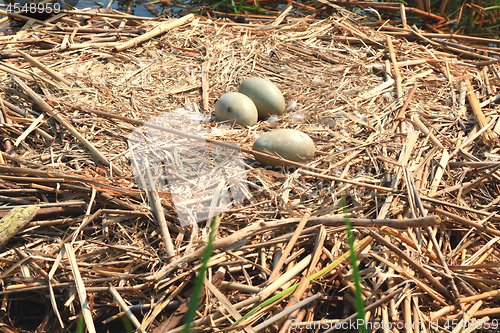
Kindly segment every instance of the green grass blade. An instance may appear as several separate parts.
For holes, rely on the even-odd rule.
[[[85,323],[83,315],[82,314],[78,317],[77,322],[77,328],[75,332],[76,333],[85,333]]]
[[[121,317],[125,330],[126,333],[133,333],[135,330],[130,320],[126,315],[122,315]]]
[[[238,10],[234,2],[234,0],[230,0],[231,4],[231,6],[236,14],[238,14]]]
[[[262,9],[258,7],[241,6],[241,9],[239,10],[244,9],[250,11],[264,13],[266,13],[267,15],[268,11],[266,10]]]
[[[345,218],[345,223],[347,227],[348,240],[349,244],[351,264],[353,271],[353,280],[355,287],[355,302],[357,314],[358,319],[363,323],[365,318],[365,312],[364,310],[365,306],[364,302],[362,298],[361,282],[359,271],[357,264],[357,258],[354,245],[354,238],[352,233],[352,229],[349,217],[347,213],[347,206],[345,196],[342,196],[342,204],[344,208]],[[369,332],[364,324],[360,326],[359,325],[358,330],[362,333],[367,333]]]
[[[240,13],[242,11],[243,3],[244,0],[240,0],[239,2],[238,9],[238,13]]]
[[[194,285],[188,310],[185,317],[185,325],[182,333],[189,333],[192,322],[193,322],[198,305],[200,294],[203,287],[204,283],[205,274],[207,270],[207,264],[209,260],[213,250],[213,243],[215,235],[216,230],[216,221],[217,217],[213,217],[210,230],[208,242],[205,248],[202,260],[202,264],[199,270],[198,276],[196,277]]]

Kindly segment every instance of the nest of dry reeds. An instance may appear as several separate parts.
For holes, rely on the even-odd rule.
[[[179,140],[202,134],[210,144],[237,145],[243,156],[246,192],[244,200],[217,215],[217,234],[204,288],[192,329],[208,331],[281,331],[317,328],[330,330],[356,320],[354,286],[344,215],[348,216],[354,230],[366,324],[387,323],[388,329],[416,323],[456,332],[461,319],[469,332],[484,322],[494,326],[499,313],[498,292],[499,189],[498,118],[498,52],[486,45],[500,41],[447,35],[448,43],[415,29],[364,25],[356,15],[339,9],[338,14],[323,20],[278,17],[274,22],[234,23],[228,20],[208,20],[190,15],[174,20],[149,19],[107,11],[67,12],[44,21],[31,20],[20,30],[10,30],[0,38],[1,117],[0,214],[13,225],[13,211],[26,214],[8,235],[1,235],[2,331],[74,331],[81,315],[89,332],[120,331],[124,316],[143,332],[181,332],[193,285],[208,236],[208,222],[181,227],[168,186],[157,188],[153,162],[134,171],[130,137],[134,130],[148,128],[155,118],[158,133],[165,132]],[[281,89],[287,102],[287,112],[247,128],[216,122],[212,114],[216,99],[226,92],[236,91],[241,80],[253,76],[268,78]],[[251,147],[258,135],[279,128],[293,128],[308,134],[316,142],[316,159],[300,164],[278,158],[286,168],[264,168],[255,161]],[[200,115],[199,132],[171,134],[170,112],[189,106]],[[207,162],[203,153],[193,153],[191,166]],[[177,146],[169,146],[173,157]]]

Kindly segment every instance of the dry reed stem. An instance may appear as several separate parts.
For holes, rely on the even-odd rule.
[[[37,60],[29,55],[19,50],[18,51],[28,62],[37,67],[46,73],[50,76],[58,81],[63,82],[68,88],[71,84],[71,82],[41,63]]]
[[[131,311],[129,307],[125,302],[118,292],[113,286],[109,287],[109,291],[115,300],[120,306],[132,323],[137,329],[138,332],[143,332],[143,331],[140,327],[140,323],[133,313]]]
[[[391,59],[393,69],[394,73],[394,77],[396,85],[396,95],[398,99],[402,97],[401,77],[400,72],[395,53],[391,37],[387,35],[387,43]]]
[[[294,234],[281,255],[281,257],[274,267],[268,279],[267,283],[272,283],[278,275],[285,261],[290,254],[293,247],[294,247],[296,242],[304,227],[308,221],[310,214],[306,213],[301,220],[298,225],[294,233]]]
[[[140,43],[149,40],[149,39],[165,32],[169,30],[182,25],[189,22],[194,19],[194,14],[188,14],[188,15],[173,21],[165,23],[154,29],[145,34],[135,38],[127,42],[121,44],[113,49],[116,53],[138,45]]]
[[[471,106],[473,112],[475,116],[480,129],[486,126],[488,122],[483,112],[482,111],[478,101],[474,93],[474,89],[473,89],[469,80],[466,80],[467,90],[467,98]],[[490,131],[486,131],[484,135],[484,139],[487,145],[491,147],[495,146],[495,141],[499,140]]]
[[[87,330],[91,333],[96,333],[94,322],[90,308],[87,294],[83,283],[78,265],[75,254],[73,250],[73,246],[68,243],[64,243],[64,249],[69,261],[73,275],[77,291],[78,297],[80,301],[81,308]]]

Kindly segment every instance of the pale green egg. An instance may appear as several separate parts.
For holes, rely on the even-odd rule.
[[[236,92],[229,93],[226,93],[217,100],[215,108],[215,115],[218,121],[234,122],[243,126],[251,126],[257,123],[258,119],[258,114],[256,106],[250,98],[243,94]]]
[[[263,134],[254,142],[252,149],[258,151],[278,155],[283,158],[298,162],[304,162],[313,158],[315,153],[315,146],[313,141],[306,133],[291,129],[279,129],[274,131]],[[272,166],[278,166],[282,164],[267,158],[258,156],[256,154],[255,158],[262,164]]]
[[[285,100],[282,93],[276,85],[269,80],[256,77],[252,77],[243,81],[239,87],[238,92],[246,95],[252,100],[257,108],[258,112],[260,118],[266,118],[272,115],[280,115],[284,113],[285,109]]]

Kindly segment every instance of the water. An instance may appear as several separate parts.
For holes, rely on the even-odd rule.
[[[191,9],[197,9],[212,5],[218,5],[214,9],[218,12],[227,13],[234,21],[239,19],[234,16],[238,5],[233,8],[230,3],[237,3],[238,0],[229,1],[213,0],[164,0],[164,4],[156,0],[64,0],[78,9],[111,8],[123,12],[139,16],[150,17],[160,16],[174,18],[184,15]],[[487,11],[480,16],[475,12],[469,13],[470,9],[466,6],[459,22],[456,20],[463,4],[463,0],[450,0],[444,14],[448,16],[452,22],[445,26],[439,27],[446,32],[457,31],[461,33],[483,35],[487,37],[497,37],[500,27],[496,22],[498,18],[492,17],[495,11]],[[267,8],[276,13],[282,10],[284,6],[284,1],[276,1],[262,2],[258,8],[249,1],[242,0],[249,14],[268,14]],[[379,10],[383,20],[390,18],[397,21],[400,17],[399,12],[386,12]],[[295,6],[290,15],[294,15],[300,12],[302,17],[313,13],[299,6]],[[27,0],[0,0],[1,7],[5,10],[5,6],[12,3],[24,4]],[[345,8],[376,19],[373,13],[354,7]],[[408,20],[420,26],[421,20],[417,14],[407,13]],[[439,15],[438,11],[441,2],[431,1],[432,12]],[[408,0],[407,7],[418,8],[417,0]],[[297,2],[313,6],[319,4],[308,0],[297,0]],[[495,0],[483,0],[483,6],[487,7],[494,4]],[[212,17],[218,17],[217,13],[209,12]],[[394,1],[374,0],[380,3]],[[327,16],[331,9],[323,14]],[[194,12],[199,14],[199,10]],[[206,15],[205,11],[201,14]]]
[[[77,9],[80,10],[86,9],[109,8],[123,12],[127,12],[128,7],[131,7],[129,14],[145,17],[157,17],[156,12],[163,16],[165,13],[167,17],[176,17],[186,9],[169,5],[168,6],[157,1],[150,3],[145,3],[153,9],[150,11],[146,8],[145,4],[139,1],[129,0],[122,1],[104,0],[69,0],[68,3]],[[22,7],[26,4],[27,0],[0,0],[0,4],[1,9],[6,10],[10,9],[14,12],[19,12],[19,14],[24,15],[26,11],[31,9],[28,7]],[[62,3],[61,8],[63,9],[66,7]],[[13,6],[14,4],[18,5],[17,9]],[[53,6],[55,6],[56,2],[52,2]],[[35,11],[38,12],[38,7]]]

